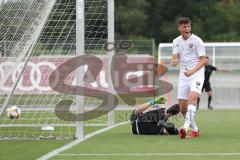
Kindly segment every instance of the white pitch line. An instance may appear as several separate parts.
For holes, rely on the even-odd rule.
[[[57,156],[239,156],[240,154],[240,152],[236,152],[238,153],[119,153],[113,154],[115,153],[110,154],[112,153],[106,154],[108,153],[104,154],[89,154],[85,153],[81,154],[60,154]]]
[[[125,124],[129,122],[130,121],[124,121],[126,122],[122,122],[112,126],[109,126],[100,130],[97,131],[89,134],[84,137],[84,139],[78,139],[70,143],[65,145],[62,147],[56,149],[44,155],[37,159],[38,160],[46,160],[51,158],[66,150],[67,150],[80,143],[92,137],[107,131],[118,126],[124,125]]]

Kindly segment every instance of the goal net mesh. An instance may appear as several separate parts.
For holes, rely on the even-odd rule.
[[[0,75],[1,81],[0,92],[1,96],[0,103],[0,107],[4,107],[7,102],[3,113],[0,118],[0,138],[65,138],[74,137],[76,127],[75,122],[61,120],[55,114],[54,110],[57,104],[63,100],[73,100],[71,110],[73,114],[76,110],[76,106],[75,95],[55,92],[49,85],[49,78],[53,70],[72,58],[76,57],[76,1],[74,0],[37,0],[4,0],[0,6],[0,51],[1,55],[0,62]],[[107,41],[108,31],[107,0],[85,0],[85,54],[93,54],[98,56],[104,60],[106,53],[104,47]],[[15,105],[20,108],[22,113],[20,119],[8,119],[5,108]],[[84,97],[84,105],[87,110],[98,106],[102,103],[100,99]],[[86,124],[99,125],[106,124],[107,119],[107,115],[106,115],[87,121]],[[76,85],[76,74],[74,71],[66,76],[65,83],[71,85]],[[12,95],[7,99],[13,88],[16,82],[17,86]],[[26,66],[18,82],[17,78],[24,66]],[[99,85],[98,82],[91,83],[92,87]],[[93,129],[88,128],[86,132]],[[31,55],[28,60],[28,55]]]

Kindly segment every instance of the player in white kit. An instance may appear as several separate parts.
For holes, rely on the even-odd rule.
[[[178,62],[180,65],[180,69],[178,89],[178,98],[181,112],[185,118],[184,126],[180,129],[179,134],[180,134],[180,138],[184,139],[187,133],[186,130],[190,127],[193,129],[190,133],[190,138],[199,136],[199,131],[194,119],[196,111],[197,101],[198,97],[200,96],[204,80],[204,66],[206,63],[206,57],[205,48],[202,40],[197,36],[191,33],[191,21],[188,17],[183,17],[178,19],[178,29],[180,32],[182,34],[173,40],[173,49],[171,62],[172,66],[177,66]]]

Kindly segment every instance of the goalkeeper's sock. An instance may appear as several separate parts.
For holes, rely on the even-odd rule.
[[[189,105],[188,108],[189,113],[190,111],[190,117],[191,121],[190,125],[191,127],[194,131],[198,131],[198,128],[195,122],[196,108],[197,107],[193,105]]]

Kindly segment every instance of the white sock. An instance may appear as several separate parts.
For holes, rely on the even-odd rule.
[[[189,127],[191,123],[191,120],[190,113],[188,110],[185,115],[184,120],[185,120],[183,128],[185,128],[187,130]]]
[[[191,127],[194,131],[198,131],[198,128],[195,122],[196,107],[197,106],[191,105],[189,105],[188,108],[188,112],[190,112],[190,117],[191,121],[190,125]]]

